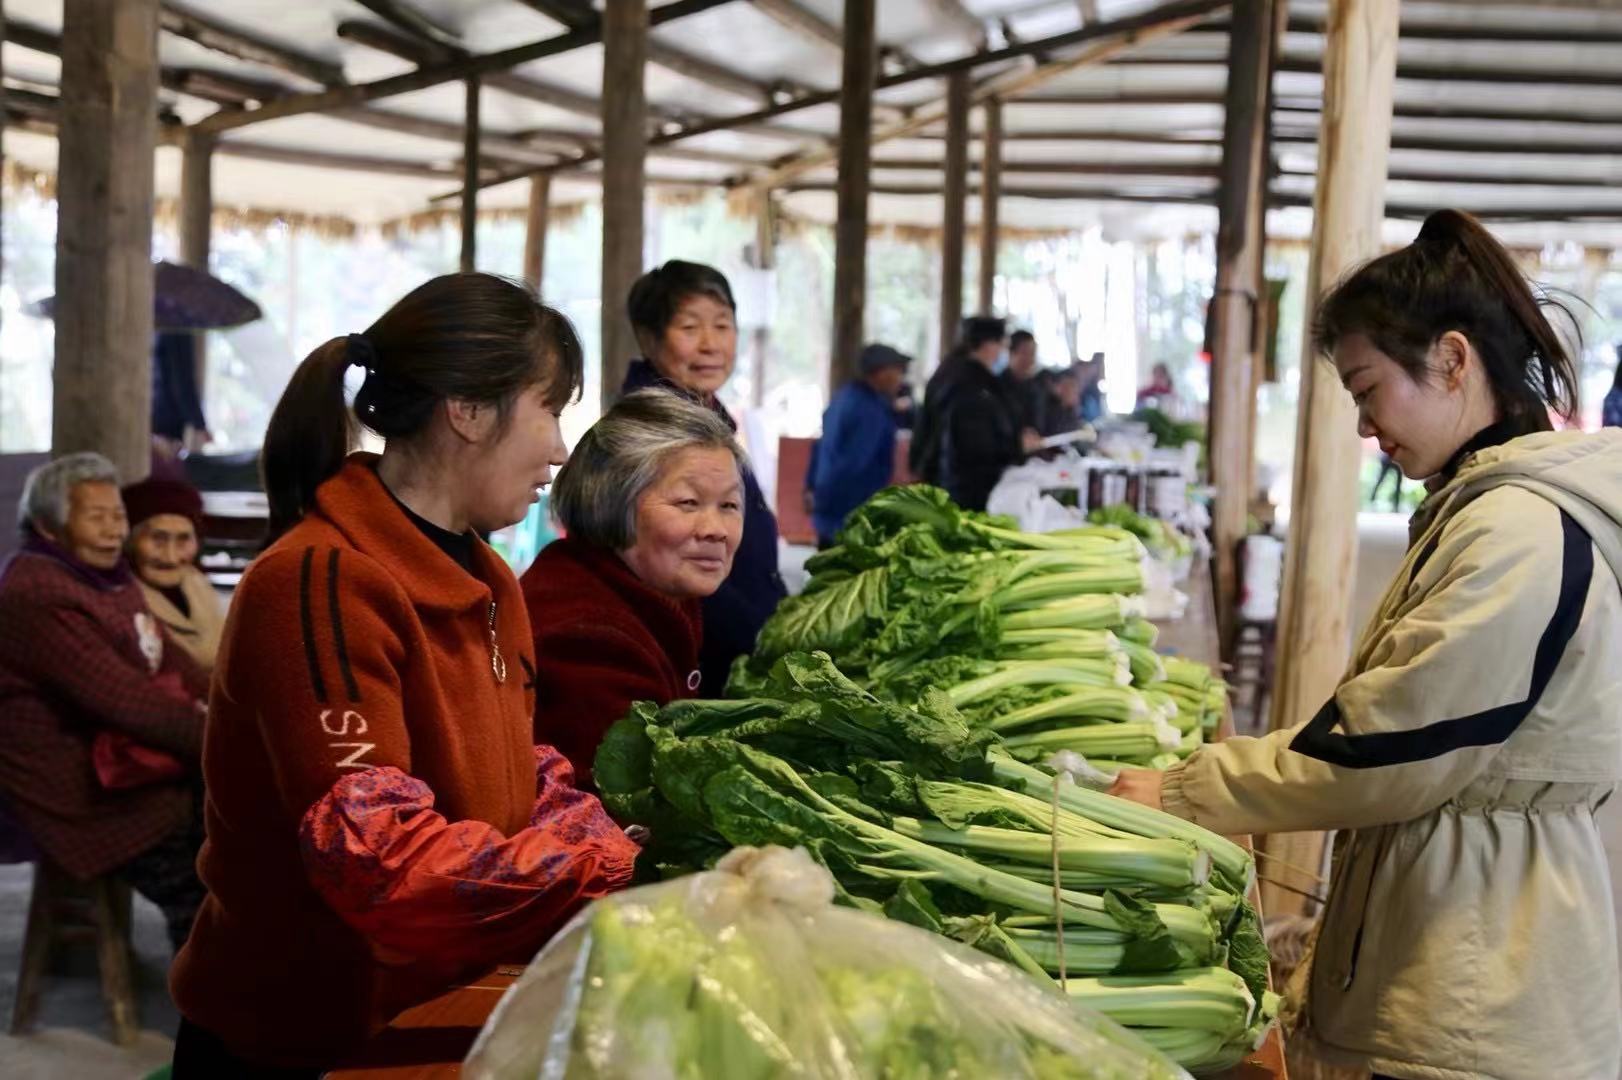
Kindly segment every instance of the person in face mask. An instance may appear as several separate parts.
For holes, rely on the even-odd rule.
[[[131,532],[126,551],[150,610],[174,640],[206,672],[212,671],[226,612],[206,575],[196,566],[203,506],[201,495],[186,482],[151,478],[125,487],[122,494]]]
[[[1008,335],[1005,319],[978,315],[965,320],[960,340],[928,383],[921,417],[910,452],[910,466],[923,480],[941,485],[963,508],[984,511],[990,493],[1004,470],[1040,448],[1040,434],[1024,426],[994,373],[1007,347]]]

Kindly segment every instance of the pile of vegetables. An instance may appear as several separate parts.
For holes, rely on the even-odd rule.
[[[1251,857],[1235,844],[1181,819],[1077,785],[1059,773],[1079,754],[1096,769],[1168,766],[1200,746],[1223,714],[1225,687],[1204,665],[1154,652],[1158,630],[1142,618],[1143,544],[1130,530],[1107,525],[1041,535],[1020,533],[1005,519],[960,510],[938,489],[916,486],[884,490],[852,515],[836,547],[815,556],[805,592],[784,602],[762,630],[755,654],[734,666],[726,700],[640,704],[609,733],[595,761],[596,781],[609,811],[622,821],[651,826],[642,872],[660,877],[701,871],[737,845],[803,846],[834,874],[842,901],[970,943],[1045,979],[1059,978],[1070,997],[1133,1029],[1180,1064],[1200,1072],[1231,1066],[1259,1044],[1277,1009],[1266,987],[1267,956],[1254,913],[1244,898],[1255,873]]]
[[[1090,524],[1122,528],[1139,538],[1153,556],[1167,562],[1172,562],[1193,555],[1193,545],[1188,536],[1161,519],[1142,514],[1123,504],[1097,508],[1087,513]]]

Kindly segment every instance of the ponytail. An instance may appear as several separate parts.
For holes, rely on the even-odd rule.
[[[1314,327],[1314,346],[1325,355],[1350,334],[1362,334],[1418,381],[1430,375],[1426,363],[1431,347],[1449,330],[1464,333],[1479,354],[1502,418],[1523,434],[1550,429],[1549,411],[1568,419],[1577,411],[1578,377],[1569,351],[1544,312],[1557,309],[1577,328],[1569,310],[1527,281],[1506,249],[1471,215],[1452,209],[1434,212],[1426,219],[1414,244],[1370,261],[1335,288],[1320,304]]]
[[[352,444],[355,435],[352,417],[345,400],[344,375],[350,365],[347,339],[336,338],[318,347],[298,366],[270,418],[260,459],[261,477],[269,505],[269,543],[296,524],[313,501],[316,488],[340,470]]]
[[[440,403],[452,399],[495,407],[504,426],[517,395],[533,386],[544,387],[548,406],[558,411],[579,396],[583,381],[583,350],[572,326],[562,314],[542,304],[533,290],[516,281],[484,273],[460,273],[433,278],[405,296],[363,333],[327,341],[299,365],[271,416],[261,458],[262,478],[269,503],[271,542],[294,525],[313,504],[317,487],[340,471],[354,441],[356,419],[391,443],[418,439],[427,428]],[[345,373],[351,365],[365,369],[352,414],[345,401]]]

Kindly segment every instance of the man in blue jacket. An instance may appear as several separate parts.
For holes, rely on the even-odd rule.
[[[820,548],[829,546],[850,512],[890,483],[893,474],[897,423],[896,399],[912,359],[889,346],[872,343],[864,348],[860,358],[861,377],[839,389],[824,414],[821,439],[814,450],[806,484],[812,495],[812,517]]]

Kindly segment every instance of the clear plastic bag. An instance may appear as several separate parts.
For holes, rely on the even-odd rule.
[[[834,905],[834,880],[804,850],[736,848],[714,870],[622,893],[590,905],[542,952],[492,1014],[463,1067],[468,1080],[972,1080],[1172,1080],[1188,1074],[1122,1028],[1055,995],[1009,964],[901,922]]]

